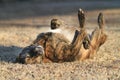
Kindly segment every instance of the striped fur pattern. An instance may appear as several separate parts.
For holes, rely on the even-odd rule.
[[[49,62],[66,62],[75,61],[76,59],[76,54],[77,56],[81,47],[82,43],[83,40],[85,35],[86,35],[83,29],[82,31],[81,31],[77,31],[75,32],[75,36],[73,41],[74,42],[70,43],[69,42],[64,36],[64,35],[57,33],[50,33],[52,32],[45,33],[41,33],[33,43],[31,46],[35,46],[40,45],[44,48],[44,53],[42,53],[42,54],[38,56],[36,55],[30,57],[26,57],[28,56],[22,58],[21,55],[26,54],[24,53],[30,54],[35,54],[35,52],[32,52],[36,49],[34,48],[31,49],[31,48],[26,49],[24,48],[20,55],[18,59],[18,62],[23,63],[37,63],[46,62],[44,63]],[[28,53],[27,52],[27,50],[31,50]]]
[[[92,30],[92,34],[88,34],[87,31],[85,31],[88,35],[84,38],[83,43],[81,47],[78,55],[77,56],[77,60],[84,60],[88,58],[93,58],[94,54],[96,54],[96,53],[99,49],[100,46],[106,41],[107,37],[107,36],[104,31],[104,22],[105,24],[104,18],[102,13],[99,13],[98,18],[98,24],[99,28],[96,28],[93,32]],[[54,25],[54,30],[59,29],[60,31],[60,28],[62,32],[60,33],[63,34],[70,42],[72,41],[71,38],[73,37],[73,33],[76,32],[74,31],[80,29],[75,27],[71,27],[61,26],[64,24],[60,24],[62,25],[59,25],[59,27],[55,27]],[[85,26],[85,15],[83,10],[81,9],[79,9],[78,12],[78,18],[80,26],[81,29],[85,29],[84,24]],[[60,22],[60,20],[58,19],[52,19],[53,24],[57,24],[56,25],[58,24],[54,22]],[[52,28],[52,25],[51,26]]]
[[[82,43],[83,40],[85,35],[86,35],[84,31],[85,30],[81,31],[76,31],[75,34],[74,39],[72,43],[68,43],[70,42],[64,37],[64,35],[57,33],[53,33],[49,32],[44,34],[42,37],[41,33],[38,37],[39,38],[35,40],[33,44],[37,45],[35,44],[42,45],[44,48],[45,53],[44,57],[43,62],[46,62],[46,60],[48,61],[49,59],[49,62],[65,62],[74,61],[76,57],[77,53],[78,54],[81,47]],[[46,38],[43,36],[47,36]]]
[[[88,59],[93,57],[99,49],[101,45],[103,45],[107,38],[107,36],[104,31],[104,20],[103,15],[101,12],[98,17],[98,22],[99,28],[95,29],[90,36],[87,32],[84,26],[85,24],[85,15],[83,10],[81,9],[79,9],[78,12],[78,18],[80,25],[80,27],[76,29],[77,28],[71,27],[73,28],[61,26],[61,22],[57,19],[52,19],[51,22],[51,30],[52,28],[53,32],[48,32],[39,34],[32,44],[30,46],[23,49],[16,61],[22,63],[27,63],[25,64],[32,63],[40,63],[45,62],[43,63],[50,62],[69,62],[77,60],[83,60]],[[56,29],[59,29],[60,32],[55,32]],[[69,36],[66,34],[72,35],[72,38]],[[30,55],[33,54],[33,56]],[[62,30],[62,34],[61,32]]]

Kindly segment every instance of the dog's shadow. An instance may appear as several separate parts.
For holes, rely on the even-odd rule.
[[[0,62],[9,62],[14,63],[16,59],[16,58],[19,54],[22,49],[21,47],[13,46],[1,46],[0,44]]]

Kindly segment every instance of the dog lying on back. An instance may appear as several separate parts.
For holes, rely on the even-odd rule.
[[[87,35],[84,39],[83,42],[82,46],[81,47],[78,55],[76,56],[78,57],[77,60],[83,60],[88,58],[92,58],[96,53],[101,45],[104,44],[105,40],[106,42],[107,36],[104,31],[104,25],[105,23],[104,18],[102,13],[99,13],[98,18],[98,24],[99,28],[97,28],[91,33],[93,34],[89,34],[85,31]],[[64,26],[64,24],[62,23],[63,22],[57,19],[52,19],[51,22],[51,29],[54,30],[59,30],[59,33],[63,34],[71,43],[73,36],[73,35],[75,31],[75,30],[84,29],[85,29],[84,24],[85,26],[85,15],[83,10],[81,8],[78,12],[78,18],[80,26],[79,28],[75,27],[72,27]]]
[[[84,26],[85,22],[85,15],[82,9],[81,9],[79,10],[78,11],[78,18],[80,25],[80,27],[76,29],[77,28],[71,28],[61,27],[61,23],[60,25],[59,20],[55,19],[51,20],[51,29],[53,30],[58,29],[62,31],[63,32],[58,33],[54,32],[48,32],[39,34],[32,44],[29,46],[23,49],[22,51],[16,60],[18,62],[23,63],[27,63],[25,64],[31,63],[54,62],[68,62],[78,60],[83,60],[94,56],[101,45],[105,42],[107,37],[103,30],[104,30],[104,22],[103,15],[101,12],[98,17],[98,22],[99,28],[94,30],[92,33],[92,35],[90,37],[88,36]],[[64,30],[68,34],[72,35],[72,38],[65,34],[64,35]]]

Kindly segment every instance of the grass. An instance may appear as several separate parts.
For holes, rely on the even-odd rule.
[[[76,12],[71,13],[71,14],[58,15],[54,15],[38,16],[33,18],[31,17],[27,17],[14,19],[1,19],[0,22],[0,79],[5,80],[41,80],[67,80],[80,80],[78,79],[85,80],[91,80],[89,79],[98,80],[119,80],[120,78],[120,29],[120,18],[119,13],[120,15],[120,10],[118,9],[107,9],[103,10],[92,10],[87,11],[86,16],[86,25],[85,25],[88,30],[91,30],[97,27],[97,16],[99,12],[103,12],[105,16],[106,22],[106,32],[108,36],[108,40],[106,42],[99,50],[96,56],[92,59],[87,60],[82,62],[83,61],[78,61],[65,63],[61,63],[33,64],[23,64],[13,63],[15,59],[19,53],[22,49],[24,47],[32,43],[32,42],[36,37],[39,33],[49,31],[49,24],[51,19],[55,17],[55,18],[59,18],[65,21],[65,23],[71,26],[78,26],[78,20],[77,22]],[[3,11],[2,13],[7,13]],[[28,25],[23,25],[26,24]]]

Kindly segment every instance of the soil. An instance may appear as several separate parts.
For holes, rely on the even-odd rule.
[[[119,3],[120,1],[116,1],[112,0],[110,1],[95,1],[67,2],[63,2],[55,3],[57,2],[47,3],[32,3],[28,2],[19,3],[15,3],[0,5],[0,79],[3,80],[120,80],[120,7]],[[108,38],[106,42],[99,50],[93,59],[90,59],[83,61],[68,62],[62,63],[53,63],[31,64],[24,64],[14,63],[15,59],[18,55],[21,50],[26,46],[32,43],[32,42],[36,37],[39,33],[49,31],[50,19],[55,18],[61,19],[69,26],[73,26],[78,27],[79,23],[78,25],[77,11],[80,7],[81,8],[85,10],[86,14],[86,23],[85,28],[86,26],[87,30],[92,30],[98,27],[97,22],[97,17],[99,13],[99,12],[103,12],[106,22],[105,29],[106,33],[108,36]]]

